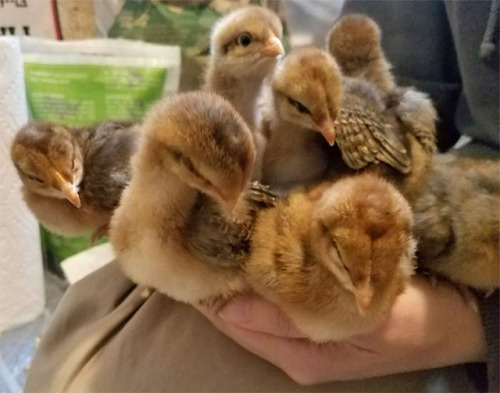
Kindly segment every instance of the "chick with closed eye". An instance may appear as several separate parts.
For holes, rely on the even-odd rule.
[[[413,262],[415,243],[412,237],[413,216],[407,201],[395,187],[385,180],[373,174],[361,174],[344,178],[333,183],[324,183],[309,190],[294,190],[284,199],[277,202],[276,207],[262,212],[255,223],[252,239],[252,251],[245,269],[252,288],[282,309],[302,332],[315,342],[335,341],[371,330],[386,318],[396,298],[404,289],[414,271]]]
[[[21,179],[24,198],[29,208],[44,227],[54,233],[65,236],[80,236],[91,232],[93,241],[106,234],[111,215],[118,205],[122,191],[128,183],[130,175],[129,160],[136,148],[137,128],[132,123],[118,122],[105,122],[92,127],[71,128],[55,123],[31,123],[22,128],[17,134],[11,146],[11,158]]]
[[[255,189],[248,186],[255,158],[255,148],[250,130],[236,110],[222,97],[210,92],[191,92],[160,101],[148,114],[141,127],[141,137],[138,150],[132,159],[133,175],[111,222],[110,238],[123,271],[135,282],[152,287],[180,301],[191,303],[229,296],[246,288],[240,265],[247,258],[249,238],[256,210],[266,199],[254,196]]]

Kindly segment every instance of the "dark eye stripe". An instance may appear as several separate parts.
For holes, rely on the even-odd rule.
[[[169,153],[173,156],[175,160],[179,162],[183,165],[196,177],[204,182],[209,186],[213,186],[211,182],[209,181],[203,176],[201,174],[194,166],[191,160],[178,151],[172,148],[167,146],[166,148]]]
[[[44,180],[43,180],[38,177],[34,175],[31,175],[25,172],[16,164],[14,164],[14,165],[18,171],[31,180],[35,181],[39,183],[44,183]]]
[[[29,179],[41,184],[45,182],[44,181],[38,177],[33,175],[27,175]]]
[[[350,270],[349,269],[343,260],[341,251],[336,241],[331,235],[326,224],[324,222],[320,222],[320,223],[321,228],[324,233],[324,235],[330,238],[331,245],[336,251],[339,257],[340,261],[347,272],[349,274],[350,274]]]
[[[38,176],[32,175],[28,175],[26,172],[25,174],[28,178],[29,179],[37,182],[38,183],[42,184],[46,182],[45,181],[44,182],[42,178],[41,180]]]
[[[307,114],[311,114],[310,110],[301,103],[289,97],[288,98],[289,103],[295,107],[300,113]]]
[[[71,161],[72,159],[72,168],[70,169],[74,170],[75,166],[76,152],[76,144],[74,140],[72,142],[73,151]]]
[[[345,263],[343,259],[341,251],[335,239],[333,238],[331,238],[331,242],[333,247],[336,251],[339,256],[341,262],[348,274],[350,274],[350,270]]]

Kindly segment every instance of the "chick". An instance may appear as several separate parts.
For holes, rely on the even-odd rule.
[[[221,18],[214,27],[211,36],[211,53],[204,79],[204,89],[218,93],[231,102],[252,130],[256,147],[256,161],[252,178],[259,181],[261,177],[262,159],[265,147],[265,139],[256,132],[256,126],[259,122],[259,99],[264,82],[267,76],[271,74],[280,56],[284,54],[284,49],[281,42],[283,29],[280,19],[275,13],[268,9],[256,6],[247,6],[236,10]]]
[[[327,49],[330,53],[337,61],[344,75],[351,77],[362,77],[372,82],[380,89],[385,92],[392,92],[396,87],[395,79],[391,71],[392,66],[385,57],[381,45],[381,32],[379,27],[375,21],[365,15],[359,14],[347,14],[338,19],[332,27],[327,37]]]
[[[111,221],[110,238],[123,271],[137,283],[152,287],[180,301],[191,303],[230,295],[244,288],[240,262],[248,250],[248,231],[252,223],[251,191],[246,191],[255,160],[255,148],[250,130],[241,117],[227,101],[214,93],[204,92],[192,92],[178,95],[159,102],[147,115],[142,126],[138,150],[132,161],[133,172],[131,180]]]
[[[374,174],[361,174],[342,179],[332,184],[327,183],[308,191],[295,190],[284,200],[278,201],[275,208],[263,211],[258,217],[253,230],[251,255],[245,269],[253,289],[281,307],[303,333],[316,342],[340,340],[372,329],[385,318],[397,296],[401,293],[413,272],[413,258],[415,243],[412,237],[412,212],[406,200],[394,186]]]
[[[279,56],[285,53],[281,42],[283,29],[279,17],[274,13],[266,8],[255,6],[248,6],[236,10],[225,16],[218,21],[213,29],[211,36],[211,54],[205,76],[204,88],[222,95],[233,105],[253,131],[257,121],[257,103],[264,79],[273,71]]]
[[[411,148],[412,176],[405,188],[411,191],[411,197],[415,198],[423,184],[432,156],[436,149],[436,125],[438,117],[437,112],[428,96],[424,93],[409,87],[400,87],[396,85],[394,76],[391,71],[392,66],[386,58],[381,45],[381,31],[376,22],[367,16],[359,14],[348,14],[341,17],[333,26],[327,38],[327,46],[329,51],[338,63],[343,74],[348,77],[366,79],[375,85],[385,96],[387,108],[398,120],[401,127],[405,129]]]
[[[298,184],[319,181],[325,178],[328,172],[331,153],[321,134],[329,138],[333,133],[333,122],[337,116],[342,96],[340,73],[336,64],[326,52],[310,48],[294,51],[277,67],[272,78],[270,92],[266,93],[267,100],[263,109],[262,120],[260,131],[267,141],[263,160],[262,181],[275,187],[288,188]]]
[[[11,158],[23,183],[22,190],[27,205],[42,225],[52,232],[65,236],[78,236],[93,232],[93,241],[105,234],[112,214],[119,202],[120,196],[130,177],[129,159],[136,148],[137,130],[131,123],[115,122],[106,122],[93,127],[71,129],[55,123],[31,123],[22,128],[15,137],[11,147]]]
[[[457,157],[450,154],[436,156],[432,163],[427,186],[424,193],[414,202],[415,226],[415,235],[418,240],[418,265],[431,272],[444,277],[456,283],[486,291],[500,287],[500,259],[499,255],[500,233],[500,165],[498,161],[473,158]]]
[[[313,48],[306,48],[290,54],[277,69],[272,80],[272,96],[264,113],[261,131],[268,140],[263,161],[263,183],[287,188],[305,182],[316,182],[332,175],[337,176],[363,169],[374,171],[389,177],[400,185],[405,194],[410,193],[406,186],[412,176],[421,174],[412,172],[412,152],[408,137],[396,118],[387,108],[380,90],[363,78],[343,78],[335,60],[326,52]],[[324,139],[331,145],[336,144],[333,148],[328,146]]]

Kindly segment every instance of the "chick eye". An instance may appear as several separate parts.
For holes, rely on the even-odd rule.
[[[333,238],[331,238],[331,244],[334,249],[338,252],[339,250],[336,240]]]
[[[33,175],[28,175],[28,177],[29,179],[38,183],[43,184],[44,182],[43,180],[38,177],[37,177]]]
[[[350,271],[346,264],[344,262],[341,255],[340,250],[336,241],[334,238],[331,238],[331,244],[337,253],[339,257],[339,259],[342,265],[347,272],[349,275],[350,273]]]
[[[237,37],[236,42],[237,44],[242,46],[245,47],[249,46],[252,42],[253,41],[252,36],[248,33],[243,33]]]
[[[309,109],[299,102],[290,98],[288,98],[289,103],[293,106],[301,113],[310,115],[311,113]]]

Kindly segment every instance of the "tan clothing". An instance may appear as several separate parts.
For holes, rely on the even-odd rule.
[[[462,366],[404,374],[359,381],[341,382],[305,387],[298,386],[284,373],[269,363],[247,352],[218,331],[200,314],[190,306],[176,302],[153,290],[149,297],[145,297],[144,289],[133,284],[122,275],[116,264],[111,264],[95,272],[70,288],[61,302],[43,339],[31,367],[26,386],[26,392],[242,392],[415,392],[436,391],[436,383],[439,391],[473,391]]]

